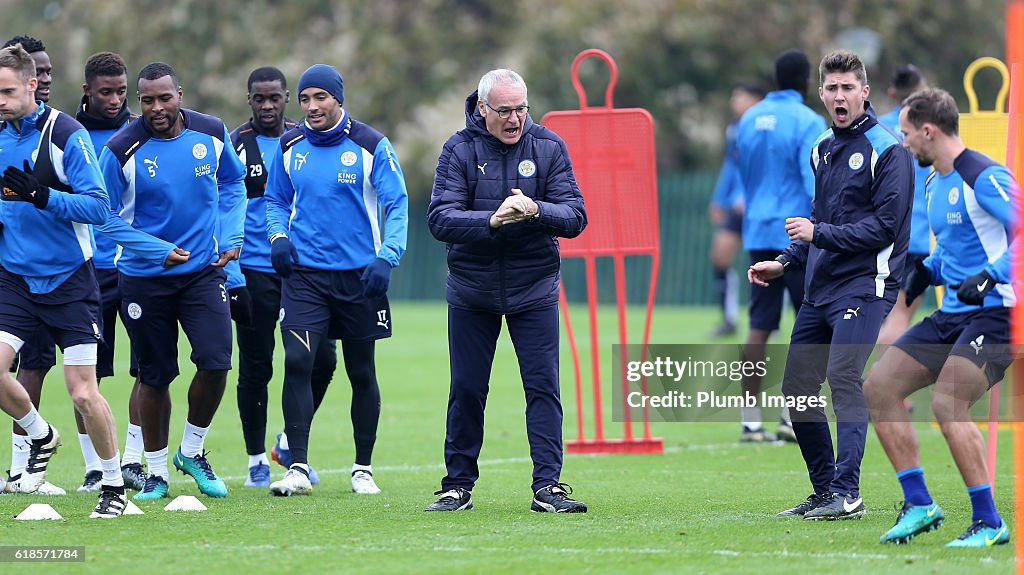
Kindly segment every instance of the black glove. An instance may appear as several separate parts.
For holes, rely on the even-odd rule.
[[[250,293],[245,285],[239,287],[233,288],[228,291],[229,297],[231,318],[240,326],[252,327],[253,323],[253,304]]]
[[[904,279],[903,286],[905,294],[905,303],[907,307],[910,307],[915,299],[921,295],[932,283],[932,275],[930,269],[925,265],[923,260],[916,260],[914,266],[908,273]]]
[[[37,209],[44,209],[48,202],[50,191],[48,187],[40,183],[34,175],[28,161],[23,162],[24,170],[11,166],[7,167],[3,175],[3,182],[2,199],[10,201],[27,201],[33,204]]]
[[[290,277],[293,271],[293,263],[298,263],[297,250],[287,236],[280,236],[272,242],[271,249],[271,258],[273,267],[282,278]]]
[[[957,298],[964,303],[970,305],[981,305],[989,292],[992,291],[997,283],[988,272],[984,271],[968,277],[963,280],[957,289]]]
[[[369,298],[376,298],[385,294],[389,288],[390,276],[392,267],[387,261],[380,258],[377,258],[366,267],[360,279],[364,286],[363,296]]]

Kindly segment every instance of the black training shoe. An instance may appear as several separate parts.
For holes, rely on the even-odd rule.
[[[123,513],[127,504],[127,499],[124,487],[119,487],[103,486],[100,492],[98,504],[90,515],[90,518],[115,518],[120,517]]]
[[[584,502],[573,499],[568,496],[572,493],[572,488],[564,482],[544,487],[536,491],[531,506],[531,512],[576,513],[587,513],[587,506]]]
[[[865,508],[862,497],[856,496],[833,493],[825,503],[810,511],[804,514],[804,519],[809,520],[828,520],[861,519],[865,513]]]
[[[49,431],[47,436],[41,439],[31,439],[27,465],[20,482],[23,492],[28,493],[35,492],[44,483],[48,465],[51,458],[61,444],[61,438],[58,432],[53,426],[49,426]]]
[[[129,463],[121,466],[121,471],[124,482],[127,487],[136,491],[144,491],[146,480],[148,475],[143,467],[141,463]]]
[[[102,471],[96,470],[92,470],[86,472],[82,485],[76,489],[77,492],[95,492],[100,490],[103,477]]]
[[[434,495],[442,496],[435,502],[430,504],[423,510],[428,512],[439,511],[452,511],[469,510],[473,508],[473,503],[471,497],[471,492],[464,489],[456,487],[448,490],[435,491]]]
[[[815,509],[830,500],[830,496],[827,494],[820,495],[816,493],[812,493],[806,500],[791,508],[783,511],[776,514],[776,517],[782,517],[803,516],[808,512]]]

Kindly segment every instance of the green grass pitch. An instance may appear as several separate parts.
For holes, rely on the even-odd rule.
[[[448,384],[446,321],[444,304],[395,304],[395,337],[378,345],[377,358],[383,410],[374,457],[375,477],[384,492],[378,496],[356,496],[350,492],[349,469],[353,459],[347,383],[341,366],[313,426],[310,459],[323,481],[311,497],[274,498],[264,489],[242,488],[247,464],[234,395],[234,372],[207,441],[211,464],[228,483],[230,496],[219,501],[200,496],[192,480],[175,473],[170,495],[195,494],[210,508],[207,512],[163,512],[165,501],[140,505],[146,514],[109,521],[87,520],[96,496],[72,493],[84,473],[69,402],[59,373],[52,374],[44,391],[42,413],[62,431],[65,444],[54,460],[48,479],[72,492],[67,497],[0,496],[0,514],[10,518],[34,501],[51,503],[66,521],[8,522],[1,537],[3,545],[85,545],[85,563],[18,565],[16,573],[174,573],[522,573],[526,572],[653,573],[957,573],[983,570],[987,573],[1010,573],[1014,566],[1012,545],[986,550],[948,550],[942,546],[968,526],[971,506],[939,430],[920,424],[923,463],[932,493],[947,513],[946,526],[905,546],[882,546],[877,540],[893,523],[902,492],[874,434],[870,431],[861,484],[868,511],[865,520],[825,523],[772,517],[811,492],[798,449],[791,445],[740,445],[735,423],[656,423],[652,431],[666,442],[664,455],[566,456],[562,477],[590,507],[589,514],[561,516],[529,513],[531,470],[524,424],[524,399],[511,344],[503,333],[492,375],[480,480],[473,493],[476,508],[468,513],[424,514],[443,474],[442,451]],[[655,311],[652,343],[699,343],[718,317],[714,309],[661,307]],[[102,388],[117,418],[119,442],[123,448],[128,388],[126,346],[119,346],[119,376],[105,381]],[[1001,442],[995,502],[1006,520],[1013,520],[1011,435],[1005,431]],[[182,376],[173,385],[171,452],[180,441],[186,409],[185,391],[193,369],[182,337]],[[566,440],[576,435],[572,366],[567,345],[563,345],[562,382]],[[280,393],[282,363],[279,348],[270,395],[268,449],[281,426]],[[601,316],[604,381],[610,381],[610,345],[617,340],[614,309],[604,309]],[[585,353],[589,345],[584,309],[573,307],[573,327]],[[643,309],[630,309],[630,342],[640,342]],[[616,438],[622,431],[606,412],[606,434]],[[281,468],[272,463],[273,480],[281,477]],[[10,449],[0,449],[0,459],[6,461]]]

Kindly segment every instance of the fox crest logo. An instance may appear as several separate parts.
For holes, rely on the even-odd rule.
[[[195,159],[201,160],[205,158],[207,154],[207,147],[202,143],[196,143],[192,149],[192,153]]]
[[[858,152],[852,155],[849,160],[848,164],[850,169],[855,170],[859,170],[863,166],[864,162],[864,158],[863,154]]]
[[[127,309],[128,316],[132,319],[136,320],[140,318],[142,314],[142,309],[140,305],[134,302],[128,304]]]

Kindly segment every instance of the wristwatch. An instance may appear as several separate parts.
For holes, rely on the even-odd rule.
[[[782,253],[773,260],[783,265],[783,270],[786,271],[792,262],[790,258],[786,254]]]

